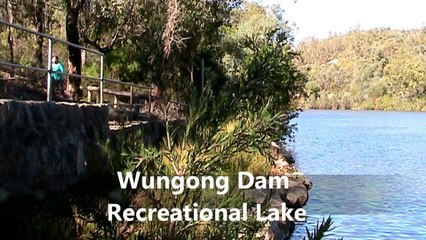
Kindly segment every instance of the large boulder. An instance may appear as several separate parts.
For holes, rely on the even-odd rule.
[[[307,203],[309,196],[308,192],[312,186],[312,184],[310,180],[306,177],[304,176],[300,176],[304,179],[290,179],[289,183],[289,187],[290,188],[286,189],[283,188],[279,190],[279,194],[280,198],[283,202],[285,202],[287,207],[296,209],[299,208],[303,207]]]

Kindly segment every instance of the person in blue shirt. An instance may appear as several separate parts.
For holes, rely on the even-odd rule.
[[[58,56],[55,56],[52,58],[51,75],[53,87],[53,91],[55,94],[55,89],[59,88],[60,92],[61,93],[63,97],[65,97],[64,92],[64,84],[63,77],[64,69],[63,65],[59,62],[59,60]]]

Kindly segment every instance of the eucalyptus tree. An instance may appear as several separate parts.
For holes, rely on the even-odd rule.
[[[111,51],[116,47],[122,45],[124,41],[128,40],[130,36],[136,35],[143,31],[144,21],[140,17],[141,6],[143,2],[134,0],[113,1],[99,0],[94,1],[88,0],[63,0],[65,5],[66,13],[66,35],[67,41],[75,44],[88,45],[95,48],[103,53],[107,53]],[[73,69],[75,74],[81,74],[82,61],[80,49],[68,46],[69,60],[69,69]],[[76,79],[73,81],[77,82],[76,88],[79,88],[80,81]]]
[[[229,23],[230,11],[238,6],[239,1],[235,0],[227,1],[201,1],[162,0],[158,1],[144,1],[140,17],[144,28],[141,34],[130,36],[127,40],[108,56],[108,61],[112,69],[124,78],[129,79],[141,79],[155,84],[181,100],[190,98],[191,89],[199,85],[201,77],[200,64],[202,57],[206,62],[206,69],[219,66],[223,53],[220,43],[223,36],[221,27]],[[216,72],[220,74],[222,70],[218,67]]]

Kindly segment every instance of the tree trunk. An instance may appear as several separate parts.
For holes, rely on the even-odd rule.
[[[13,63],[15,59],[14,58],[14,51],[16,47],[16,44],[15,39],[13,35],[13,28],[9,27],[8,28],[8,32],[7,39],[9,47],[10,61],[11,62]],[[9,23],[13,23],[14,21],[12,5],[10,1],[11,0],[6,0],[6,12],[7,20]]]
[[[67,18],[66,16],[67,21],[66,26],[66,37],[68,42],[75,44],[79,44],[79,35],[77,22],[78,18],[78,10],[76,11],[71,11],[67,13]],[[78,48],[73,47],[68,45],[68,49],[69,57],[71,63],[76,69],[77,74],[81,74],[81,50]]]
[[[35,0],[34,4],[35,12],[34,19],[34,23],[38,32],[43,33],[45,32],[45,27],[44,29],[45,23],[45,13],[44,15],[45,4],[44,0]],[[37,47],[35,53],[35,58],[37,61],[37,65],[40,67],[44,66],[43,65],[43,37],[39,36],[37,36],[37,41],[36,39]]]
[[[66,37],[68,42],[75,44],[79,44],[80,40],[78,25],[78,19],[81,6],[84,4],[84,0],[66,0],[67,7],[66,22]],[[74,70],[73,74],[81,75],[81,49],[70,46],[68,46],[69,59],[69,68]],[[81,79],[76,77],[69,77],[70,83],[73,89],[73,96],[74,100],[78,100],[81,96],[81,91],[80,87],[81,83]]]

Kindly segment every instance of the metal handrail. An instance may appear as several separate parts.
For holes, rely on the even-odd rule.
[[[42,71],[47,72],[50,70],[43,68],[29,66],[26,66],[18,64],[11,63],[7,62],[4,62],[0,60],[0,65],[6,65],[16,68],[21,68],[37,71]]]
[[[20,68],[32,70],[37,71],[48,72],[52,72],[52,71],[45,68],[36,67],[28,66],[6,62],[0,60],[0,65],[5,65],[10,66],[16,68]],[[115,83],[128,86],[138,87],[138,88],[151,90],[154,88],[135,84],[134,83],[124,82],[118,80],[114,80],[106,78],[103,79],[103,80],[107,82]],[[62,75],[89,79],[89,80],[102,81],[102,79],[101,78],[97,77],[86,76],[77,74],[66,73],[62,73]]]
[[[105,55],[97,50],[88,48],[75,44],[71,43],[44,33],[42,33],[29,29],[26,28],[16,24],[11,23],[0,18],[0,24],[2,24],[11,27],[33,34],[49,39],[56,41],[54,42],[59,42],[70,46],[84,50],[90,52],[103,56]]]
[[[133,83],[125,82],[117,80],[113,80],[108,78],[104,78],[103,80],[108,82],[115,83],[123,85],[132,86],[144,89],[152,90],[153,88],[154,87],[149,87],[135,84]]]
[[[153,87],[148,87],[131,83],[119,81],[117,80],[107,79],[103,79],[103,81],[125,85],[149,90],[148,99],[148,104],[151,105],[152,97],[152,93]],[[16,68],[20,68],[38,71],[51,73],[53,71],[43,68],[28,66],[6,62],[0,60],[0,65],[5,65],[10,66]],[[97,77],[84,76],[82,75],[67,73],[62,73],[62,75],[69,76],[71,76],[81,78],[85,78],[91,80],[102,81],[102,79]],[[131,105],[141,105],[139,104],[128,104]],[[151,109],[150,108],[149,111],[149,115],[151,111]]]

